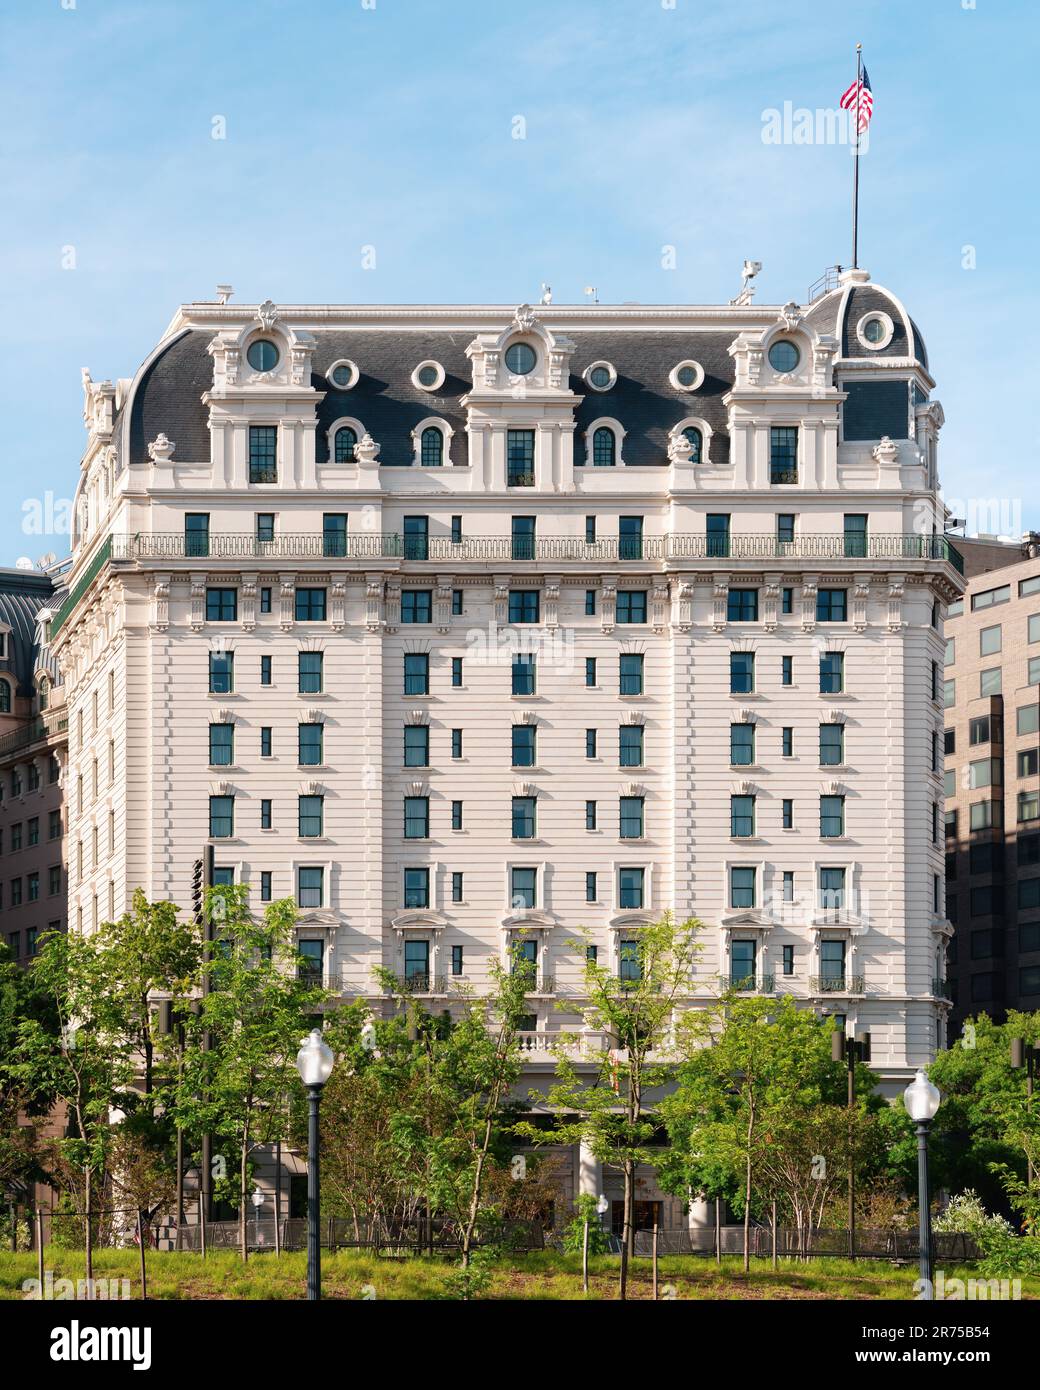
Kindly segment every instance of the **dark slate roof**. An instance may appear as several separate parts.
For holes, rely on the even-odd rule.
[[[888,293],[879,287],[869,284],[853,286],[847,302],[845,320],[842,326],[841,355],[850,358],[872,358],[882,356],[909,356],[911,352],[901,310]],[[893,338],[886,348],[879,353],[862,345],[856,333],[856,325],[864,315],[872,311],[887,313],[893,319],[894,329]]]
[[[130,464],[149,463],[147,445],[163,432],[176,444],[176,459],[195,462],[209,460],[210,454],[208,411],[200,399],[203,393],[213,387],[213,363],[206,349],[215,335],[211,330],[191,330],[171,342],[151,363],[134,392],[129,429],[129,460]]]
[[[36,666],[38,651],[36,644],[36,615],[43,606],[53,607],[54,585],[49,575],[36,571],[12,569],[0,569],[0,620],[12,629],[7,660],[0,661],[0,671],[14,674],[18,695],[30,696],[33,692],[32,678]]]

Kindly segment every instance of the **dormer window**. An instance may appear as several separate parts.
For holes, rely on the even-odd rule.
[[[608,391],[615,385],[617,377],[616,371],[612,364],[606,361],[599,361],[591,364],[584,373],[584,379],[591,388],[597,391]]]
[[[6,714],[11,712],[11,687],[8,681],[0,679],[0,713]]]
[[[696,391],[703,381],[705,373],[702,366],[694,360],[688,359],[680,362],[675,366],[670,374],[670,384],[676,389],[686,392]]]
[[[47,710],[49,703],[50,682],[46,676],[41,676],[38,685],[38,706],[41,713]]]
[[[327,378],[332,385],[339,390],[350,390],[356,383],[359,376],[359,370],[354,362],[347,359],[341,359],[333,364],[328,371]]]
[[[436,391],[443,383],[445,379],[445,372],[443,367],[438,361],[428,360],[419,363],[412,375],[412,383],[418,388],[425,391]]]
[[[795,371],[800,361],[800,354],[796,345],[789,340],[782,339],[773,343],[769,348],[768,357],[769,362],[775,371],[786,374]]]
[[[247,362],[255,371],[265,373],[272,371],[278,364],[280,357],[279,351],[275,343],[267,339],[259,339],[251,343],[247,351]]]
[[[616,462],[616,437],[614,431],[607,426],[601,426],[595,430],[593,438],[593,465],[597,467],[614,467]]]
[[[683,430],[683,436],[690,443],[691,451],[689,461],[692,465],[701,463],[703,454],[703,437],[700,429],[691,425]]]
[[[421,467],[441,467],[443,462],[443,454],[444,438],[441,430],[435,426],[428,426],[422,431],[420,445]]]
[[[336,431],[334,442],[334,462],[339,463],[351,463],[355,461],[355,452],[358,441],[356,432],[351,426],[344,426]]]
[[[537,360],[536,353],[530,345],[524,342],[517,342],[510,345],[505,352],[505,364],[508,371],[513,375],[526,376],[534,370]]]

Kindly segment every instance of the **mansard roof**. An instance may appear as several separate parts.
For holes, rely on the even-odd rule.
[[[919,329],[895,294],[879,284],[868,282],[841,284],[813,303],[806,312],[805,321],[822,333],[830,333],[839,340],[841,358],[879,361],[888,357],[911,358],[928,371],[927,349]],[[893,322],[892,340],[885,348],[877,350],[862,344],[855,329],[861,320],[872,312],[887,314]]]
[[[53,607],[54,584],[49,574],[37,571],[2,568],[0,572],[0,622],[11,630],[7,659],[0,662],[0,672],[15,676],[18,695],[29,696],[33,694],[33,675],[38,663],[39,649],[36,641],[38,612],[42,607]]]

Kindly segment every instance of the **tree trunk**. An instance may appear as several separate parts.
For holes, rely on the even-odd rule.
[[[240,1250],[242,1261],[246,1262],[248,1258],[247,1211],[247,1194],[246,1189],[247,1175],[248,1141],[244,1139],[240,1152],[240,1195],[239,1218]]]
[[[93,1300],[92,1230],[92,1194],[91,1171],[88,1163],[85,1167],[85,1258],[86,1291],[88,1300]]]

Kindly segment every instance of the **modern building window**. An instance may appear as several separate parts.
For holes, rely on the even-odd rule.
[[[511,766],[516,767],[533,767],[536,763],[536,726],[524,724],[512,725],[511,734]]]
[[[301,908],[319,908],[324,906],[324,870],[320,867],[298,867],[297,872],[297,905]]]
[[[513,839],[531,839],[536,837],[536,816],[537,798],[529,796],[512,797],[512,808],[511,831]]]
[[[298,833],[301,838],[315,838],[323,836],[324,832],[323,818],[324,814],[324,797],[320,795],[303,795],[298,798]]]
[[[758,590],[753,588],[746,589],[730,587],[728,591],[727,608],[727,621],[732,622],[758,622]]]
[[[730,799],[731,819],[730,835],[734,838],[754,837],[755,831],[755,797],[748,795],[732,795]]]
[[[834,588],[818,589],[816,607],[816,618],[818,622],[847,622],[847,590]]]
[[[953,707],[956,702],[956,679],[948,679],[943,682],[943,695],[942,700],[943,708],[948,709]]]
[[[944,667],[948,667],[955,664],[956,656],[956,639],[953,637],[946,637],[944,645]]]
[[[426,839],[429,835],[429,798],[422,796],[417,797],[405,797],[404,802],[404,839]]]
[[[538,623],[540,619],[540,592],[536,590],[510,590],[508,601],[508,620],[510,624],[529,624]]]
[[[619,729],[619,767],[642,767],[644,759],[644,730],[642,725],[621,725]]]
[[[184,527],[185,553],[187,557],[208,557],[210,552],[209,533],[210,514],[186,514]]]
[[[1040,750],[1033,748],[1019,751],[1017,755],[1017,774],[1019,778],[1037,776],[1040,771]]]
[[[619,694],[624,695],[642,695],[644,690],[644,656],[640,653],[621,653],[619,660]]]
[[[844,689],[844,653],[839,651],[822,652],[819,659],[819,685],[820,693],[842,693]]]
[[[298,652],[298,693],[323,693],[323,653],[311,651]]]
[[[980,671],[980,696],[1000,695],[1002,687],[1002,670],[999,666]]]
[[[731,867],[729,871],[730,908],[754,908],[756,904],[756,870],[751,867]]]
[[[974,746],[990,743],[991,733],[990,717],[987,715],[975,717],[969,720],[969,745]],[[946,750],[951,753],[955,750],[951,747]]]
[[[755,761],[755,725],[750,723],[737,723],[730,725],[730,764],[734,766],[752,766]]]
[[[429,693],[429,653],[404,653],[404,695],[425,695]]]
[[[771,426],[770,431],[770,484],[793,484],[798,482],[797,458],[798,446],[798,427],[780,426]]]
[[[432,590],[404,589],[401,595],[401,624],[428,624],[432,622]]]
[[[730,693],[750,693],[754,691],[754,664],[755,656],[754,652],[744,652],[732,651],[730,655]]]
[[[519,653],[514,658],[512,664],[512,695],[533,695],[536,690],[536,663],[534,654]]]
[[[971,601],[971,609],[975,611],[1009,602],[1011,598],[1011,585],[1005,585],[973,595]]]
[[[234,652],[209,652],[209,689],[211,693],[225,694],[233,692]]]
[[[1017,818],[1019,823],[1025,823],[1040,819],[1040,792],[1034,791],[1018,792],[1017,799]]]
[[[211,622],[229,622],[237,620],[237,590],[233,588],[217,588],[211,587],[206,589],[206,621]]]
[[[645,590],[619,590],[616,597],[616,620],[618,624],[645,624],[647,620],[647,594]]]
[[[822,795],[820,799],[820,838],[837,838],[845,835],[845,797],[840,795]]]
[[[1027,639],[1030,644],[1040,641],[1040,614],[1033,614],[1028,617],[1027,628]]]
[[[619,808],[619,839],[643,839],[645,832],[645,799],[640,796],[620,797]]]
[[[233,724],[219,723],[209,725],[209,765],[214,766],[231,766],[234,761],[234,728]]]
[[[323,762],[323,724],[319,723],[308,722],[298,724],[298,765],[303,766],[320,766]]]
[[[972,761],[968,764],[968,788],[973,790],[998,784],[1002,781],[1000,760],[993,758],[985,758]]]
[[[839,723],[819,725],[820,744],[819,749],[819,760],[821,766],[841,766],[844,762],[844,726]]]
[[[326,589],[322,587],[305,588],[296,588],[295,595],[295,620],[299,622],[310,621],[324,621],[326,617]]]
[[[726,558],[730,555],[730,514],[706,514],[706,548],[708,557]]]
[[[1027,683],[1030,685],[1040,684],[1040,657],[1029,658],[1027,670]]]
[[[277,483],[277,426],[250,426],[248,435],[249,457],[249,483],[254,484]]]
[[[405,725],[404,730],[404,767],[423,767],[429,765],[429,728],[425,725]]]
[[[234,833],[234,796],[210,796],[209,801],[209,834],[211,838],[231,838]]]
[[[404,907],[413,909],[429,907],[429,870],[425,868],[405,868],[404,873]]]
[[[534,463],[535,431],[528,429],[512,429],[507,431],[507,483],[509,487],[534,486]]]
[[[1002,628],[1000,624],[983,628],[979,632],[979,649],[981,657],[1000,653],[1002,648]]]
[[[626,910],[638,910],[644,908],[645,880],[645,870],[641,867],[623,867],[618,870],[618,884],[619,908]]]

